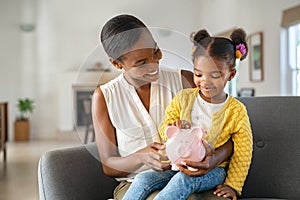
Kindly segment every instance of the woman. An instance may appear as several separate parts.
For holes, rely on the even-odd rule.
[[[140,20],[133,16],[129,15],[119,15],[109,20],[104,26],[101,32],[101,43],[111,62],[116,68],[124,70],[124,73],[108,83],[101,86],[95,90],[93,97],[92,111],[97,145],[101,160],[104,172],[106,175],[117,178],[121,183],[115,190],[113,197],[120,200],[130,185],[130,181],[137,173],[151,169],[159,171],[163,171],[170,169],[170,165],[167,161],[168,159],[164,154],[160,153],[163,149],[157,129],[159,124],[163,117],[165,109],[177,92],[182,89],[188,87],[193,87],[193,73],[182,70],[165,70],[159,68],[159,62],[162,57],[162,52],[158,47],[149,30]],[[196,164],[192,167],[199,169],[197,175],[201,175],[205,174],[230,156],[232,149],[232,142],[228,143],[210,154],[206,156],[205,160]]]

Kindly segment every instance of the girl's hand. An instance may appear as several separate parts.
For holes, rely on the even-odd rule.
[[[136,152],[136,154],[142,163],[153,169],[157,171],[164,171],[170,169],[170,162],[167,156],[161,153],[165,149],[165,145],[155,142]]]
[[[218,185],[216,190],[214,192],[215,195],[218,196],[226,198],[231,198],[233,200],[237,200],[237,195],[235,190],[229,186],[224,184],[220,185]]]
[[[181,129],[190,129],[191,127],[191,123],[187,121],[183,120],[176,120],[175,122],[167,124],[169,125],[167,126],[175,126]]]

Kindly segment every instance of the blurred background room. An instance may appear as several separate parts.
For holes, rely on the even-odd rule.
[[[233,96],[273,96],[300,95],[299,89],[300,83],[299,73],[300,65],[300,0],[190,0],[186,1],[156,0],[149,1],[143,0],[130,0],[126,1],[110,0],[0,0],[0,102],[4,105],[2,115],[3,122],[0,149],[0,200],[21,199],[38,199],[37,176],[37,165],[39,157],[48,150],[79,145],[92,141],[92,133],[85,139],[87,132],[91,132],[90,123],[90,95],[97,86],[106,82],[121,73],[110,65],[107,57],[99,43],[99,33],[103,25],[109,18],[122,13],[132,14],[138,17],[149,27],[163,52],[164,56],[161,65],[167,67],[174,67],[192,70],[191,55],[192,44],[189,39],[190,34],[194,31],[204,28],[214,35],[228,36],[231,30],[238,27],[243,28],[248,35],[250,54],[246,59],[238,65],[238,75],[228,89]],[[29,114],[29,135],[24,139],[17,140],[15,123],[20,113],[18,105],[19,99],[32,99],[33,110]],[[6,162],[4,158],[6,153]]]

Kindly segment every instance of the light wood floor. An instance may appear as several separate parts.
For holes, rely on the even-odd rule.
[[[0,200],[39,200],[38,190],[37,173],[37,168],[39,159],[46,151],[63,148],[81,145],[82,143],[79,137],[76,133],[61,133],[64,135],[60,139],[44,140],[32,140],[24,142],[7,142],[7,161],[5,165],[3,162],[3,152],[0,153]]]

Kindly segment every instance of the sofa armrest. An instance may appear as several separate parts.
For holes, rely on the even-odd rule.
[[[80,199],[107,199],[112,197],[114,188],[119,184],[113,179],[104,175],[97,150],[96,144],[92,143],[87,145],[51,151],[44,154],[39,160],[38,171],[39,194],[41,200],[49,200],[53,199],[57,200]]]

